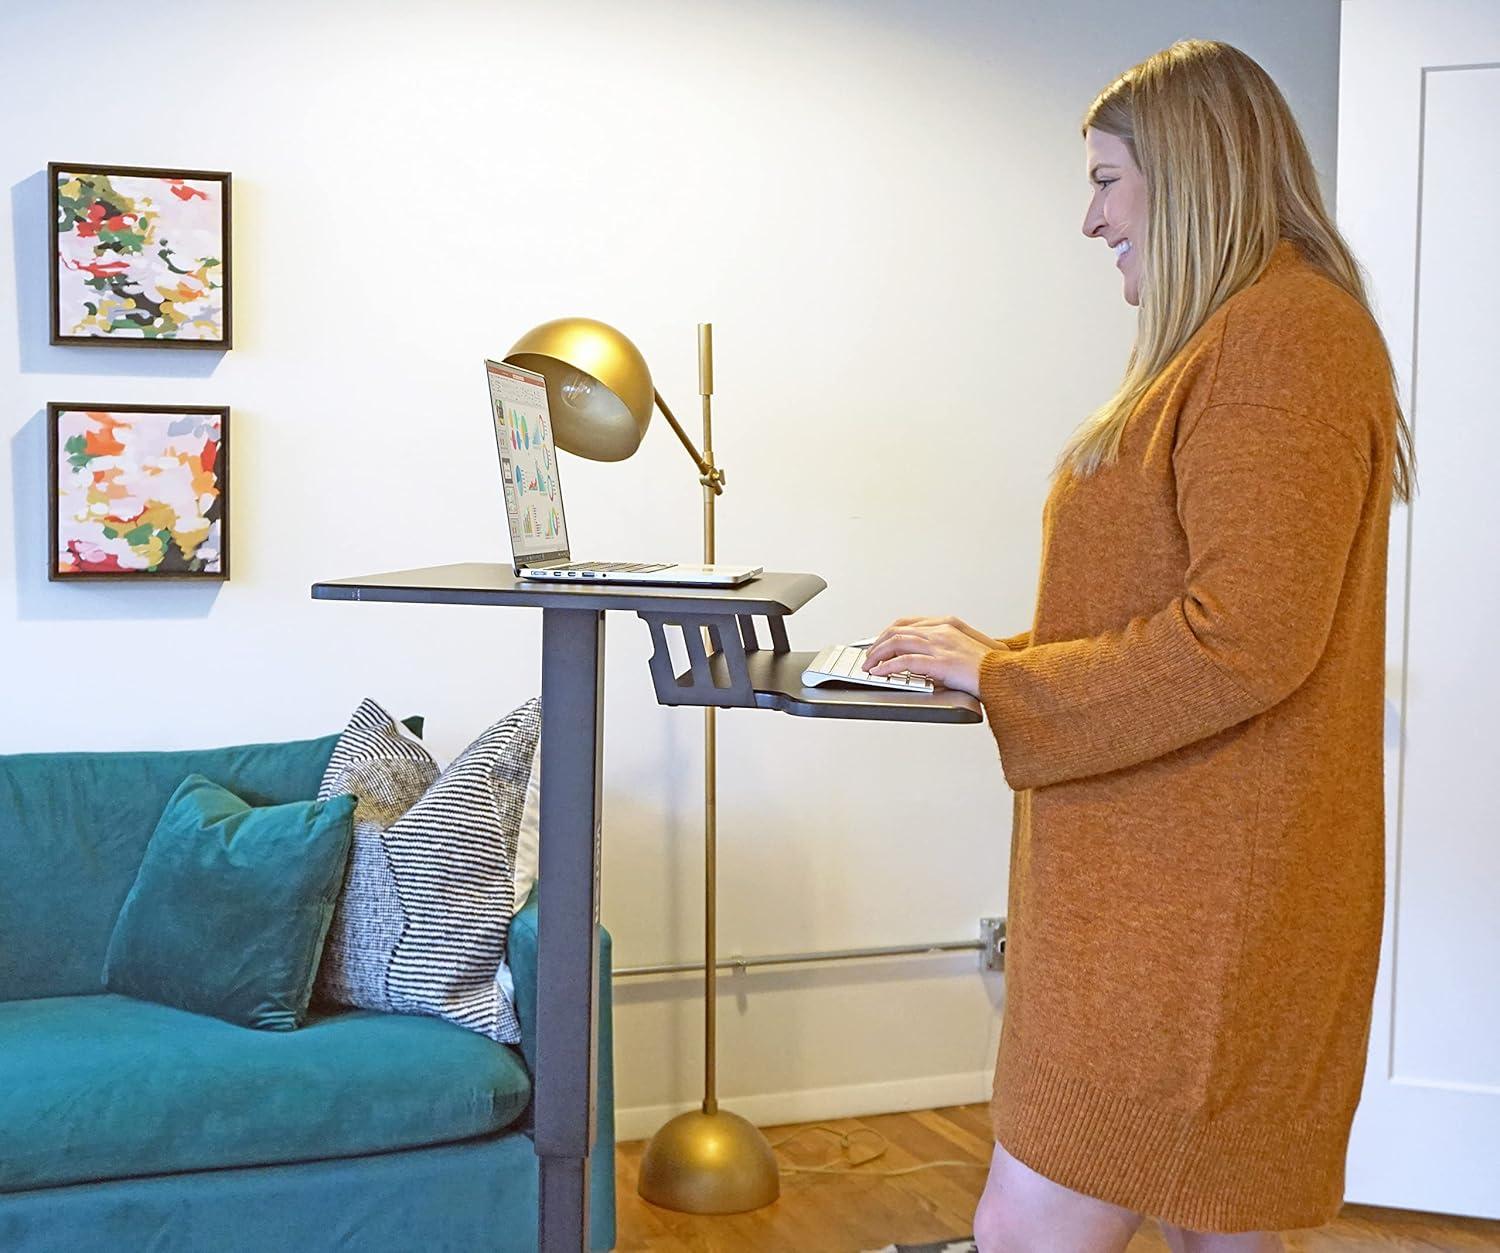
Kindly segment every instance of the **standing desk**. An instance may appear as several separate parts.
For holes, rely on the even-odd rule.
[[[823,579],[810,573],[765,573],[735,589],[519,580],[507,564],[462,563],[314,583],[313,599],[541,608],[542,612],[542,745],[538,893],[537,1074],[535,1078],[535,1149],[539,1162],[539,1232],[541,1253],[584,1253],[588,1247],[589,1158],[594,1143],[603,703],[604,628],[606,611],[633,611],[648,624],[655,648],[649,664],[660,704],[777,709],[795,716],[960,724],[981,721],[980,704],[969,695],[943,688],[929,693],[858,687],[803,687],[800,674],[816,653],[790,651],[784,620],[827,587]],[[680,630],[690,667],[675,674],[667,631]],[[769,639],[761,642],[755,618],[765,617]]]

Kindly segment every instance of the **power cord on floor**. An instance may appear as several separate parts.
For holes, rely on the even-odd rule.
[[[827,1164],[816,1166],[781,1166],[780,1173],[855,1173],[878,1176],[897,1176],[937,1167],[964,1167],[989,1170],[989,1163],[950,1159],[931,1161],[899,1169],[865,1170],[858,1168],[884,1155],[889,1147],[889,1143],[884,1136],[870,1128],[857,1128],[850,1132],[844,1132],[827,1125],[811,1125],[769,1145],[774,1150],[809,1131],[823,1131],[836,1137],[840,1140],[841,1156],[834,1160],[841,1164]],[[875,1136],[880,1145],[872,1151],[852,1146],[851,1137],[860,1134]]]

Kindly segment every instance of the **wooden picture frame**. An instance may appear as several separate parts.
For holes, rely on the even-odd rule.
[[[49,165],[49,339],[51,344],[148,348],[170,347],[226,350],[232,347],[231,231],[231,174],[225,172],[51,161]]]
[[[49,581],[69,583],[104,580],[154,582],[170,580],[225,581],[229,578],[230,468],[230,412],[227,406],[53,403],[47,405],[48,443]]]

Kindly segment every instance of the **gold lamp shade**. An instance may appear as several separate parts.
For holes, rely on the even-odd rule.
[[[546,379],[555,443],[562,449],[593,460],[619,461],[635,453],[646,431],[652,412],[655,390],[645,359],[631,340],[615,328],[594,319],[575,317],[548,321],[521,336],[504,360],[542,374]]]

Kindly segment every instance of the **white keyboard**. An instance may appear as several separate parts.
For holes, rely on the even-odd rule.
[[[802,674],[804,686],[815,686],[830,682],[844,682],[884,688],[930,692],[934,690],[934,684],[929,678],[905,672],[882,675],[871,674],[862,669],[869,647],[857,645],[832,645],[820,651]]]

